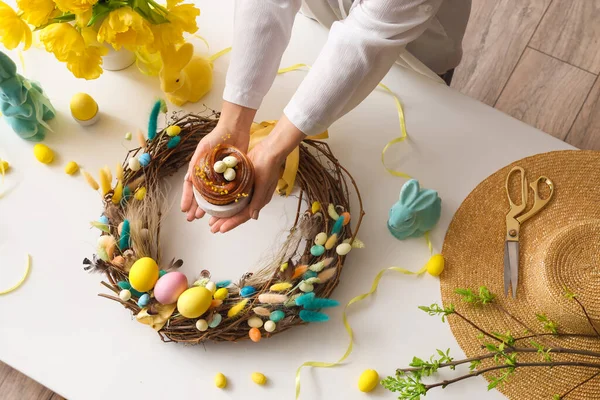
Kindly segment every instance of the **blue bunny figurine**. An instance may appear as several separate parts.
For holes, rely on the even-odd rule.
[[[8,123],[12,128],[21,138],[32,141],[40,141],[44,139],[46,130],[51,130],[46,121],[53,119],[55,116],[55,111],[49,100],[45,95],[41,87],[36,83],[28,80],[16,72],[17,71],[15,63],[5,54],[0,51],[0,111]]]
[[[436,225],[440,218],[441,212],[441,200],[436,191],[429,189],[421,189],[417,180],[412,179],[405,183],[400,192],[399,201],[392,206],[389,213],[388,228],[392,235],[400,240],[422,236]]]

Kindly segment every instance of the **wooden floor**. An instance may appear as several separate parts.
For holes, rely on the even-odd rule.
[[[471,15],[464,42],[464,57],[454,76],[452,87],[543,131],[582,149],[600,150],[600,37],[600,0],[474,0]]]
[[[571,144],[583,149],[600,150],[600,25],[600,0],[473,0],[471,17],[464,42],[464,57],[454,76],[452,87]],[[0,362],[0,400],[61,400],[61,397]]]

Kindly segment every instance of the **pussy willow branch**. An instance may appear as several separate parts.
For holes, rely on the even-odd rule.
[[[597,358],[600,358],[600,352],[594,352],[586,350],[563,348],[554,348],[550,349],[547,349],[550,353],[579,355]],[[498,354],[494,352],[492,353],[488,353],[478,356],[440,364],[438,368],[442,368],[456,366],[475,361],[480,361],[494,357]],[[508,348],[507,353],[537,353],[539,350],[532,348]],[[412,372],[421,370],[423,368],[416,367],[397,369],[397,372]]]
[[[600,334],[596,328],[584,305],[576,298],[578,297],[573,297],[573,298],[581,308],[585,315],[588,321],[588,322],[598,337],[600,337]]]
[[[560,396],[560,399],[563,399],[571,393],[573,392],[580,387],[584,385],[588,382],[599,376],[600,376],[600,371],[598,372],[597,372],[588,378],[579,383],[569,390]]]
[[[515,341],[517,341],[529,339],[539,337],[545,337],[549,336],[557,338],[579,337],[588,338],[593,338],[597,339],[600,338],[596,335],[594,334],[588,334],[568,333],[542,333],[538,334],[533,334],[516,338],[515,337]]]
[[[572,362],[547,362],[525,363],[516,363],[513,365],[498,365],[486,368],[469,373],[450,380],[445,380],[434,384],[424,385],[427,391],[433,388],[441,386],[446,386],[450,384],[458,382],[462,380],[474,377],[491,371],[512,368],[535,367],[548,367],[569,366],[589,368],[600,369],[600,363]]]

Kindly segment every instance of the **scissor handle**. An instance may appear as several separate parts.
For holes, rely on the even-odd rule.
[[[535,198],[533,207],[525,214],[515,219],[520,223],[524,222],[536,214],[545,207],[552,197],[554,192],[554,185],[552,181],[548,178],[544,176],[540,176],[537,180],[531,183],[530,187],[533,189]],[[550,192],[547,198],[543,199],[539,196],[539,186],[541,182],[549,186]]]
[[[516,165],[508,174],[506,180],[506,192],[511,209],[508,214],[506,218],[515,218],[519,214],[525,210],[527,202],[528,191],[527,190],[527,180],[525,176],[525,172],[523,168]],[[510,193],[509,187],[510,181],[510,177],[516,172],[520,172],[521,186],[521,204],[519,205],[515,204],[511,198]]]

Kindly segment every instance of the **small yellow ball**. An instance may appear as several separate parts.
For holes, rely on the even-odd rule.
[[[253,374],[252,372],[251,378],[253,382],[261,386],[266,384],[267,380],[266,376],[263,374],[259,372],[254,372]]]
[[[442,273],[444,269],[445,263],[444,257],[440,254],[437,254],[432,256],[429,260],[426,265],[427,272],[431,275],[434,276],[438,276]]]
[[[369,392],[373,390],[378,385],[379,381],[379,376],[377,371],[370,369],[366,369],[361,375],[358,382],[358,387],[361,392]]]
[[[89,95],[85,93],[77,93],[71,98],[70,107],[71,112],[73,117],[81,121],[86,121],[91,119],[97,114],[98,110],[98,105],[94,99]]]
[[[54,158],[54,152],[47,146],[43,144],[39,143],[34,146],[34,155],[38,161],[45,164],[51,164]]]
[[[71,175],[75,174],[79,169],[79,167],[77,163],[73,161],[71,161],[65,166],[65,170],[64,168],[66,174]]]
[[[139,187],[141,188],[137,189],[134,195],[135,199],[140,201],[144,199],[146,195],[147,191],[145,187]]]
[[[166,132],[168,136],[173,137],[179,135],[181,131],[181,129],[179,126],[175,125],[172,125],[166,128]]]
[[[227,385],[227,379],[224,374],[220,373],[217,373],[214,379],[215,385],[217,387],[222,389],[226,387]]]

